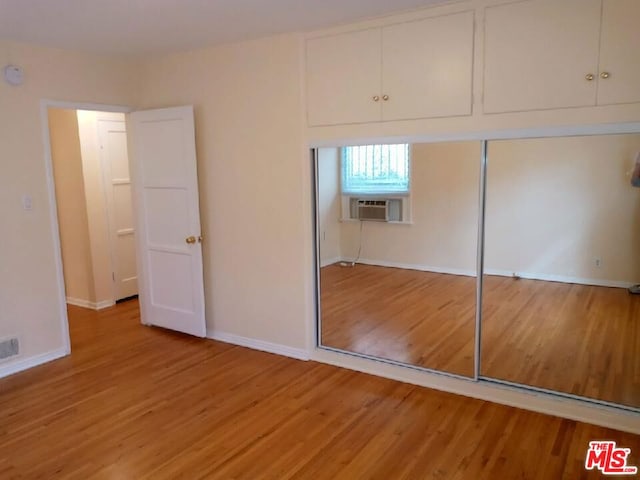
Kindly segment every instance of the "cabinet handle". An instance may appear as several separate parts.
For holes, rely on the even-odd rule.
[[[385,96],[384,94],[382,98],[384,101],[388,101],[389,100],[389,96],[385,94]]]
[[[380,97],[376,95],[372,97],[372,98],[374,102],[378,102],[380,98]]]
[[[608,79],[610,77],[610,73],[608,72],[602,72],[600,75],[601,78],[604,79]]]
[[[585,79],[588,81],[593,81],[594,79],[594,74],[589,73],[589,75],[588,73],[585,77]]]

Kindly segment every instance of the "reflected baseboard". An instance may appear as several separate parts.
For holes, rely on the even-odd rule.
[[[521,279],[536,280],[572,284],[620,288],[628,288],[634,284],[633,282],[605,279],[598,279],[541,273],[523,272],[517,272],[499,269],[485,268],[485,275],[508,277],[517,277]],[[475,270],[453,268],[380,260],[365,258],[360,258],[357,263],[366,265],[422,271],[436,273],[458,275],[476,277]],[[326,260],[321,263],[321,267],[323,267],[343,261],[352,262],[353,258],[336,258]]]

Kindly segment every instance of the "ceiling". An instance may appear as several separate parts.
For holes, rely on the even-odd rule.
[[[0,0],[0,38],[22,42],[100,53],[136,56],[172,52],[286,32],[301,31],[327,27],[357,20],[444,2],[440,0]]]

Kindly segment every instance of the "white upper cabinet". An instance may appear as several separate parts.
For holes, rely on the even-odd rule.
[[[381,32],[379,28],[359,31],[307,40],[307,106],[308,124],[315,125],[343,124],[379,121],[381,114],[380,84],[381,72]]]
[[[468,11],[371,29],[308,39],[306,52],[307,74],[307,106],[308,124],[312,126],[465,115],[470,115],[472,106],[472,78],[474,31],[474,11]]]
[[[393,120],[466,115],[470,115],[472,106],[472,85],[474,14],[471,10],[466,12],[384,27],[382,31],[382,76],[383,120]]]
[[[489,113],[549,109],[595,105],[597,89],[599,36],[601,12],[601,0],[530,0],[522,2],[490,7],[485,9],[484,112]]]
[[[598,85],[598,104],[614,104],[640,102],[640,0],[604,0],[603,7],[600,59],[600,67]]]

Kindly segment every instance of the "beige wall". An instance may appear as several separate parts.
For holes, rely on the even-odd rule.
[[[147,62],[144,78],[143,105],[150,107],[190,104],[195,106],[196,134],[202,227],[206,239],[203,247],[207,325],[208,329],[298,348],[306,347],[309,306],[312,276],[309,270],[312,260],[309,239],[311,234],[310,169],[309,154],[302,149],[302,113],[300,76],[300,43],[298,35],[283,35],[260,40],[228,45],[164,57]]]
[[[86,302],[95,302],[95,290],[93,284],[93,275],[90,246],[82,162],[77,118],[75,110],[49,109],[48,114],[51,148],[51,155],[54,173],[58,220],[64,271],[65,288],[67,297]]]
[[[375,222],[364,222],[362,229],[362,245],[361,258],[366,262],[404,265],[429,270],[444,270],[469,274],[475,274],[478,203],[478,192],[481,146],[480,142],[453,142],[449,143],[413,144],[411,150],[411,224],[390,224]],[[346,259],[351,260],[357,255],[360,235],[358,222],[342,222],[341,252]]]
[[[640,134],[490,142],[487,183],[486,242],[485,266],[488,272],[492,270],[542,278],[556,276],[619,283],[640,283],[640,189],[630,186],[630,177],[636,155],[640,150]],[[601,267],[596,267],[595,258],[601,258]]]
[[[63,350],[66,340],[60,316],[63,308],[59,296],[54,250],[54,240],[45,166],[41,108],[41,100],[46,99],[113,104],[135,104],[137,89],[136,65],[132,62],[0,41],[0,58],[3,64],[13,62],[22,66],[25,72],[25,84],[19,87],[12,87],[0,81],[0,143],[3,149],[0,165],[0,217],[4,226],[0,254],[0,337],[18,334],[21,338],[22,360]],[[33,209],[25,212],[21,206],[22,194],[30,194],[33,199]],[[3,367],[10,368],[11,364],[4,363]]]
[[[322,266],[337,262],[341,257],[341,228],[340,217],[341,213],[340,190],[340,167],[339,156],[340,148],[319,148],[318,153],[318,206],[320,261]]]

